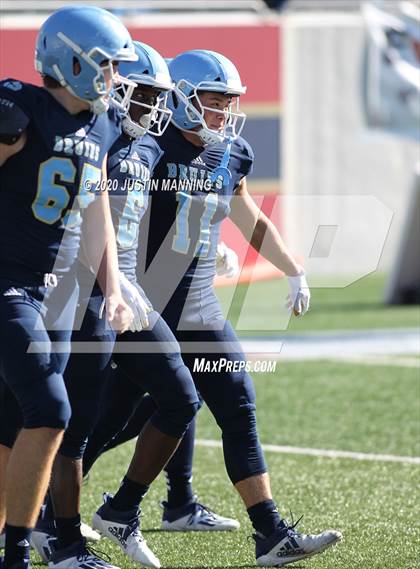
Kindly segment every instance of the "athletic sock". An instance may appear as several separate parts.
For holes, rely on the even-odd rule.
[[[255,530],[266,537],[273,533],[282,523],[276,504],[273,500],[266,500],[247,509],[249,517]]]
[[[81,523],[81,518],[79,514],[77,516],[69,518],[65,518],[59,517],[55,518],[57,538],[57,548],[62,549],[74,543],[82,540],[81,529],[80,531]]]
[[[120,487],[115,496],[111,499],[110,504],[113,509],[120,511],[124,511],[131,510],[138,507],[149,489],[149,485],[140,484],[131,480],[126,477],[124,477]]]
[[[22,563],[29,560],[30,554],[30,542],[32,530],[31,528],[13,526],[6,524],[5,529],[6,538],[5,547],[5,554],[2,569],[6,569],[16,563]]]
[[[177,508],[194,501],[194,497],[192,487],[192,478],[189,476],[180,476],[173,474],[166,473],[167,485],[168,490],[167,499],[167,504],[169,508]]]

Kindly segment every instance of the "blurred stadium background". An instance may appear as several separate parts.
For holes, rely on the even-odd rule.
[[[306,264],[313,289],[312,310],[305,318],[280,325],[278,311],[284,296],[274,271],[247,248],[235,229],[226,222],[222,237],[246,262],[238,287],[224,281],[219,293],[226,311],[246,341],[249,353],[279,354],[279,342],[286,342],[276,374],[255,374],[262,441],[267,444],[274,489],[286,498],[283,505],[307,513],[305,529],[335,526],[344,531],[345,541],[337,550],[308,563],[308,567],[327,569],[412,569],[419,568],[420,514],[415,492],[420,453],[419,308],[420,269],[418,196],[420,191],[415,171],[420,142],[366,126],[362,78],[367,33],[359,0],[152,0],[97,0],[92,3],[114,11],[127,25],[134,38],[149,43],[168,58],[191,47],[219,50],[235,62],[248,89],[240,104],[248,117],[243,134],[254,147],[256,163],[248,184],[257,201],[281,229],[286,241]],[[237,498],[227,484],[218,448],[219,432],[205,410],[201,413],[195,477],[199,495],[217,509],[240,518],[243,529],[235,536],[168,536],[155,531],[159,515],[154,503],[165,494],[160,480],[144,507],[147,538],[160,554],[165,567],[247,567],[252,564],[252,548],[242,546],[250,530]],[[36,30],[51,11],[70,2],[54,0],[1,0],[0,76],[40,83],[32,65]],[[102,458],[85,493],[84,514],[89,516],[97,506],[101,490],[114,490],[132,450],[129,445]],[[129,567],[112,546],[104,546],[122,568]],[[381,4],[392,10],[399,2],[384,0]],[[387,307],[385,300],[408,305]]]
[[[365,25],[358,0],[270,0],[211,0],[98,0],[91,3],[110,9],[124,20],[134,38],[151,44],[168,58],[189,48],[201,47],[221,51],[235,62],[249,90],[240,103],[248,116],[244,134],[255,150],[255,169],[250,178],[250,188],[265,212],[269,213],[281,229],[292,250],[304,260],[310,274],[312,286],[344,286],[376,270],[390,273],[395,262],[407,213],[414,169],[419,149],[417,143],[366,129],[361,98],[361,69],[365,39]],[[69,3],[61,0],[2,0],[0,75],[40,83],[33,66],[33,50],[37,30],[50,11]],[[276,274],[270,266],[259,258],[255,268],[256,255],[249,251],[236,230],[226,222],[222,236],[228,245],[236,247],[245,266],[241,280],[268,278]]]

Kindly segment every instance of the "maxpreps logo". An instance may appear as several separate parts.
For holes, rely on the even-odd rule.
[[[195,373],[238,373],[244,371],[248,373],[275,373],[277,366],[277,360],[236,360],[224,358],[208,359],[203,357],[203,358],[194,358],[193,371]]]
[[[54,152],[63,153],[70,156],[74,156],[74,155],[87,158],[94,161],[99,161],[100,151],[100,146],[93,142],[86,140],[87,134],[84,128],[81,128],[73,134],[68,135],[64,137],[58,136],[55,137],[55,142],[53,150]]]

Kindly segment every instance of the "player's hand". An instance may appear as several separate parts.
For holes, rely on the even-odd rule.
[[[290,289],[290,293],[287,298],[287,302],[286,306],[290,313],[291,311],[296,316],[303,316],[308,311],[310,304],[310,290],[303,270],[298,276],[288,276],[288,280]]]
[[[123,299],[121,295],[117,294],[111,294],[105,298],[100,309],[99,316],[101,319],[105,310],[106,312],[106,317],[112,328],[119,333],[123,333],[131,328],[134,317],[133,312],[128,304]]]
[[[237,254],[233,250],[229,248],[222,241],[217,245],[216,260],[216,271],[218,276],[225,276],[231,278],[238,274],[239,270],[239,262]]]
[[[134,317],[129,329],[131,332],[140,331],[149,327],[149,323],[148,314],[152,311],[151,307],[142,296],[136,286],[128,280],[124,274],[120,271],[120,283],[121,293],[124,300],[132,310]]]

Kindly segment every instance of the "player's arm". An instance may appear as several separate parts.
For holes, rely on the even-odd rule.
[[[89,262],[97,277],[98,282],[103,292],[106,302],[106,312],[108,320],[113,323],[114,328],[121,332],[128,330],[133,318],[132,312],[122,298],[120,289],[117,250],[114,230],[112,221],[108,196],[107,192],[102,192],[86,210],[83,231],[85,252]],[[106,157],[102,169],[103,180],[107,178],[106,167]]]
[[[289,276],[295,276],[302,272],[302,267],[297,264],[288,250],[282,239],[278,230],[268,217],[260,210],[252,198],[247,189],[246,178],[242,178],[240,183],[231,202],[231,210],[230,217],[249,243],[263,256],[279,269]]]
[[[282,239],[278,230],[268,217],[260,210],[248,192],[245,177],[240,183],[231,202],[231,208],[230,217],[249,243],[264,257],[288,276],[291,290],[291,305],[296,315],[304,314],[309,306],[309,289],[304,274],[304,269],[294,259]]]
[[[29,123],[29,118],[14,102],[0,97],[0,167],[7,161],[7,159],[21,151],[27,142],[26,129]]]

